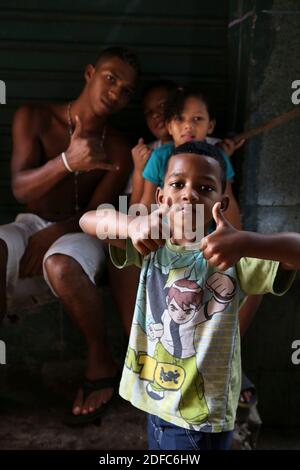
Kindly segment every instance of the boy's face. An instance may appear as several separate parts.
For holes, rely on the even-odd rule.
[[[165,103],[169,95],[168,90],[162,87],[151,90],[145,97],[143,102],[144,114],[147,125],[152,134],[158,139],[164,141],[169,140],[169,135],[165,124],[164,117],[164,111]]]
[[[109,115],[117,112],[124,108],[128,103],[134,90],[136,78],[136,73],[133,67],[129,64],[116,57],[101,60],[94,66],[88,65],[85,72],[86,86],[88,92],[89,104],[96,115],[101,116]]]
[[[223,206],[226,207],[228,198],[224,196],[222,191],[221,168],[218,161],[210,157],[189,153],[176,155],[170,158],[164,181],[164,187],[157,190],[157,200],[158,204],[167,204],[170,206],[177,204],[183,211],[188,209],[187,205],[191,205],[193,213],[196,213],[196,204],[204,204],[204,230],[206,234],[212,215],[212,208],[216,202],[222,202]]]
[[[213,132],[215,125],[215,121],[210,119],[206,105],[198,97],[189,97],[185,102],[184,108],[181,114],[172,118],[172,119],[167,125],[168,131],[173,138],[176,146],[178,146],[188,141],[195,140],[203,141],[205,137]]]

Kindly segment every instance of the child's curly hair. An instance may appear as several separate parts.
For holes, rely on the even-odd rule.
[[[182,112],[184,108],[185,103],[188,98],[197,98],[205,104],[210,120],[215,120],[215,108],[211,98],[205,93],[199,89],[194,87],[188,87],[186,88],[182,87],[178,87],[171,92],[165,104],[164,117],[166,122],[170,122],[175,116],[179,116]]]

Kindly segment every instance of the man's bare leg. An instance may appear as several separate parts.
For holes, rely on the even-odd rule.
[[[115,377],[117,372],[118,367],[112,358],[107,343],[103,304],[99,291],[90,280],[77,261],[66,255],[57,254],[51,256],[47,259],[45,264],[48,276],[52,286],[62,302],[66,310],[77,325],[84,336],[87,343],[88,351],[86,374],[87,379],[94,380],[106,377]],[[82,414],[87,414],[93,412],[103,404],[109,401],[113,394],[113,388],[108,388],[92,392],[83,403],[83,395],[80,388],[73,405],[73,413],[77,415]]]
[[[250,325],[253,320],[262,300],[263,296],[261,295],[249,295],[243,304],[239,311],[239,318],[240,334],[242,339]]]
[[[246,332],[254,318],[262,300],[263,296],[261,295],[249,295],[242,306],[239,311],[239,319],[240,333],[242,339]],[[250,403],[252,397],[255,390],[253,391],[251,386],[251,389],[241,390],[239,402],[244,403]]]
[[[110,261],[109,265],[110,285],[112,292],[122,323],[125,334],[129,337],[133,316],[140,273],[140,269],[135,266],[130,266],[123,270],[117,269]]]
[[[6,278],[7,262],[8,252],[6,243],[2,240],[0,240],[0,325],[6,313],[7,306],[6,301]]]

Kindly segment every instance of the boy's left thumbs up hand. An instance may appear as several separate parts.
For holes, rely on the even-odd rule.
[[[212,211],[212,214],[216,224],[216,229],[218,229],[222,227],[232,227],[230,223],[228,222],[223,213],[221,208],[222,206],[221,202],[216,202],[218,203],[214,204]]]
[[[227,220],[221,208],[221,203],[219,202],[213,205],[212,214],[216,224],[216,230],[202,239],[200,246],[200,249],[203,253],[204,258],[208,261],[210,265],[217,267],[219,270],[224,271],[235,264],[242,256],[242,232],[234,228]]]

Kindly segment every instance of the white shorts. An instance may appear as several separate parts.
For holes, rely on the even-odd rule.
[[[53,298],[53,294],[56,295],[47,276],[45,268],[45,260],[50,256],[54,254],[63,254],[71,257],[76,260],[93,283],[95,284],[95,276],[103,267],[105,263],[105,246],[100,240],[96,238],[81,232],[67,234],[61,237],[52,244],[45,255],[43,261],[43,276],[38,276],[31,278],[19,279],[19,269],[20,261],[25,251],[29,238],[35,233],[51,225],[53,222],[46,221],[34,214],[19,214],[13,223],[0,226],[0,238],[6,243],[8,251],[7,274],[7,292],[8,310],[24,303],[29,304],[43,303]]]

